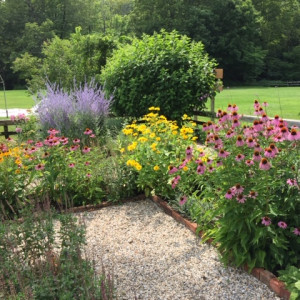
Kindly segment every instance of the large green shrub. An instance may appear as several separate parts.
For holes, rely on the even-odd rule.
[[[113,55],[108,61],[102,73],[102,81],[108,94],[114,94],[114,109],[117,114],[138,117],[146,114],[149,106],[157,106],[161,108],[161,112],[167,117],[171,119],[178,119],[185,113],[189,114],[195,109],[203,110],[208,96],[214,93],[215,82],[214,69],[217,66],[214,60],[209,59],[208,55],[204,50],[204,45],[200,42],[193,42],[186,36],[179,35],[176,31],[169,33],[163,30],[159,33],[155,33],[153,36],[143,35],[141,40],[135,39],[129,44],[115,51]]]

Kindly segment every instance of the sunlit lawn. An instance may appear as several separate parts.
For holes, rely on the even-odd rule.
[[[219,108],[225,109],[229,103],[238,105],[240,113],[249,115],[253,115],[253,103],[255,99],[259,100],[261,102],[268,102],[267,113],[270,117],[272,117],[277,114],[286,119],[300,119],[300,87],[239,87],[237,88],[225,86],[223,91],[216,96],[215,101],[215,111]],[[209,109],[210,107],[210,102],[206,104]]]
[[[35,103],[32,97],[27,91],[28,90],[6,90],[5,92],[7,103],[7,108],[20,108],[24,109],[34,107]],[[0,92],[0,109],[5,109],[5,102],[4,93],[1,89]]]

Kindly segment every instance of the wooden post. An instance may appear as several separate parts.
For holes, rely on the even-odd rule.
[[[6,139],[9,138],[8,125],[3,125],[4,127],[4,135]]]
[[[211,98],[211,120],[214,121],[215,117],[215,98],[213,95]]]

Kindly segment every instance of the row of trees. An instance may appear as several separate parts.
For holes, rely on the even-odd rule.
[[[238,81],[247,81],[263,79],[282,80],[300,80],[300,0],[144,0],[28,0],[24,1],[14,0],[0,0],[0,65],[1,73],[10,88],[19,83],[24,83],[24,71],[18,79],[12,68],[14,62],[21,57],[28,57],[28,64],[32,63],[32,56],[36,60],[45,58],[45,47],[52,43],[57,43],[59,39],[65,41],[65,48],[69,48],[67,40],[71,39],[77,26],[81,26],[81,34],[92,37],[95,33],[113,37],[120,40],[123,35],[140,37],[143,33],[152,34],[163,28],[169,31],[176,29],[180,34],[185,34],[194,40],[203,42],[208,53],[218,61],[220,67],[225,68],[225,80]],[[94,40],[93,45],[98,45]],[[19,71],[17,66],[14,71]]]

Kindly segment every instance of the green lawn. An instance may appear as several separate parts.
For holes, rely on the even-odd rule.
[[[277,114],[286,119],[300,119],[300,87],[236,87],[238,88],[230,87],[224,87],[224,90],[217,95],[215,99],[215,110],[220,109],[226,109],[228,103],[237,104],[239,108],[239,112],[244,114],[253,115],[253,104],[255,99],[259,100],[261,103],[265,101],[269,103],[267,110],[267,114],[272,117]],[[210,100],[207,106],[210,110]]]
[[[10,108],[22,108],[24,109],[34,107],[35,103],[32,97],[27,91],[28,90],[7,90],[5,92],[7,103],[7,107]],[[5,103],[4,94],[2,90],[0,90],[0,109],[5,109]]]

